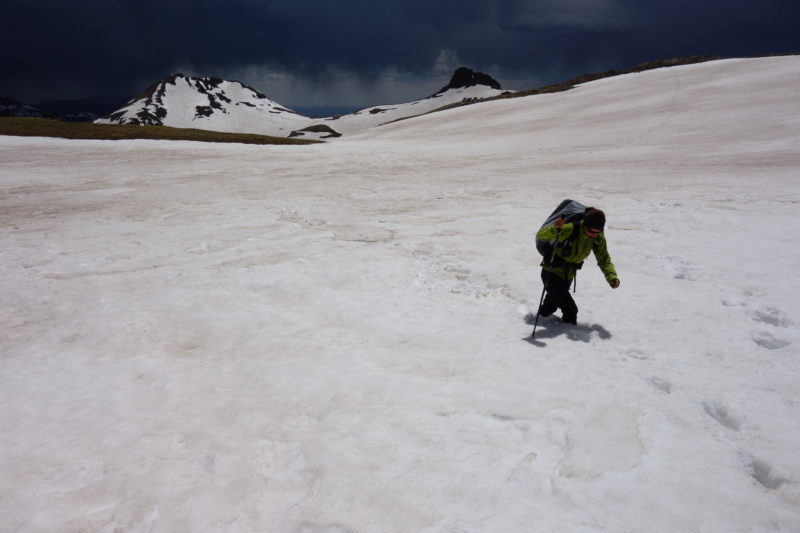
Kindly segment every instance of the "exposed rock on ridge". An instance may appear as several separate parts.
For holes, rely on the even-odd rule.
[[[258,101],[270,102],[264,94],[252,88],[237,82],[228,82],[218,77],[191,77],[177,73],[151,85],[143,93],[129,101],[124,108],[108,115],[104,119],[114,123],[140,125],[163,125],[169,111],[165,97],[169,86],[183,86],[201,97],[202,103],[194,102],[194,118],[210,117],[216,113],[229,114],[229,107],[243,105],[255,108]],[[237,102],[233,102],[224,89],[222,84],[236,84],[241,93],[245,94],[245,99],[240,95]],[[292,112],[282,108],[275,108],[281,111]]]
[[[161,125],[165,126],[279,136],[300,136],[313,139],[328,139],[350,134],[397,120],[427,113],[450,104],[495,96],[502,92],[499,83],[487,75],[461,66],[453,75],[450,83],[439,93],[424,99],[406,103],[367,108],[342,116],[318,119],[303,116],[280,105],[261,93],[238,82],[212,77],[198,78],[175,74],[153,84],[141,94],[127,103],[124,107],[96,121],[100,124]],[[335,130],[324,122],[336,120]]]
[[[436,94],[439,94],[451,89],[456,89],[470,87],[477,85],[484,85],[501,91],[501,84],[489,75],[481,72],[476,72],[471,69],[462,66],[455,71],[448,85],[439,90]]]
[[[289,137],[300,137],[304,136],[308,133],[313,133],[320,134],[319,139],[342,137],[342,135],[327,125],[313,125],[302,129],[293,131],[292,131]]]

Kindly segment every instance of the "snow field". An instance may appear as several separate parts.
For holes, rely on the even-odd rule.
[[[794,282],[799,118],[794,101],[800,64],[795,57],[716,62],[602,80],[566,93],[480,104],[386,126],[320,146],[274,147],[188,143],[70,141],[0,137],[1,295],[0,386],[0,530],[29,531],[796,531],[800,516],[797,394],[800,299]],[[606,209],[608,245],[623,285],[611,291],[590,257],[578,278],[579,325],[572,329],[546,318],[531,341],[529,319],[541,292],[532,232],[564,196]]]

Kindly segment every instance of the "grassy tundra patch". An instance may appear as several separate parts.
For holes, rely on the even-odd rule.
[[[173,128],[164,126],[115,125],[67,122],[52,119],[19,117],[1,117],[0,122],[0,135],[54,137],[73,139],[122,140],[128,139],[183,140],[207,142],[237,143],[267,145],[295,145],[315,143],[320,141],[267,136],[263,135],[220,132],[196,129]]]

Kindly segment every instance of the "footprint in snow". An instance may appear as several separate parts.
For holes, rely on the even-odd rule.
[[[624,358],[630,357],[634,359],[642,361],[646,361],[652,359],[644,351],[637,349],[626,349],[621,352]]]
[[[744,452],[740,452],[738,458],[741,468],[751,477],[767,489],[774,490],[779,488],[784,484],[788,482],[788,480],[779,476],[770,464],[762,460],[755,457],[751,454]]]
[[[791,342],[775,337],[769,332],[762,331],[752,333],[751,338],[755,343],[763,348],[770,350],[777,350],[785,347],[791,344]]]
[[[677,256],[658,256],[647,254],[645,257],[651,261],[659,263],[668,271],[672,278],[680,280],[695,281],[698,277],[697,268],[681,259]]]
[[[793,325],[793,321],[779,309],[772,307],[766,307],[750,311],[748,314],[752,320],[762,323],[781,328],[786,328]]]
[[[736,307],[745,306],[746,302],[741,299],[733,297],[726,297],[721,300],[722,305],[728,307]]]
[[[705,412],[713,419],[722,426],[733,431],[739,431],[741,424],[740,420],[729,412],[727,408],[721,404],[710,400],[703,400],[702,405]]]
[[[668,381],[658,377],[652,377],[647,379],[648,382],[659,390],[667,394],[671,394],[672,388],[672,384]]]

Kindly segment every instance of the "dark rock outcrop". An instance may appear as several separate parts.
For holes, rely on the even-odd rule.
[[[303,136],[307,133],[316,133],[325,134],[319,138],[332,138],[341,137],[341,134],[326,125],[314,125],[298,130],[292,131],[289,137],[298,137]]]
[[[128,102],[125,107],[105,116],[104,119],[115,123],[139,125],[163,125],[168,113],[165,100],[167,86],[183,84],[208,101],[204,104],[194,106],[195,118],[203,118],[210,117],[216,114],[229,114],[228,107],[244,105],[254,108],[256,102],[268,99],[264,94],[243,84],[239,84],[249,92],[250,101],[234,102],[221,87],[225,80],[217,77],[197,77],[187,76],[181,73],[175,73],[150,86],[142,93]],[[137,111],[133,114],[130,108],[138,104]]]
[[[471,69],[462,66],[455,71],[449,83],[435,94],[439,94],[451,89],[465,88],[477,85],[484,85],[498,90],[502,89],[500,83],[487,74],[480,72],[476,72]]]

